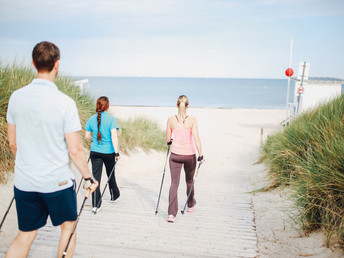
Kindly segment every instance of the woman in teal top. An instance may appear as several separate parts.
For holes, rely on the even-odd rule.
[[[90,156],[92,164],[93,175],[100,185],[103,165],[105,164],[107,175],[109,177],[113,168],[115,170],[115,160],[119,160],[119,146],[117,132],[119,128],[116,119],[108,113],[106,112],[109,107],[109,101],[106,95],[98,98],[96,106],[96,111],[97,113],[89,118],[85,126],[86,134],[85,132],[85,137],[91,141],[91,149]],[[111,202],[114,202],[120,195],[120,194],[115,177],[115,172],[114,170],[109,180],[109,187],[111,198]],[[99,211],[101,204],[101,198],[100,187],[98,187],[96,191],[92,194],[92,211],[95,213]]]

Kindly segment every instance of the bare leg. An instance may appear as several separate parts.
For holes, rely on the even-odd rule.
[[[38,230],[30,231],[26,232],[22,231],[19,230],[19,231],[17,236],[11,244],[7,252],[6,257],[7,258],[24,258],[28,256],[31,246],[37,234]]]
[[[61,229],[61,234],[58,249],[58,257],[61,258],[66,247],[70,236],[72,232],[74,227],[75,221],[66,221],[60,225]],[[71,257],[73,256],[76,244],[76,233],[75,231],[68,247],[67,253],[65,257]]]

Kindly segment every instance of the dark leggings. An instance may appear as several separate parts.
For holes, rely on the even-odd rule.
[[[99,186],[93,194],[92,192],[92,207],[98,207],[98,209],[101,205],[101,200],[100,202],[99,202],[101,195],[100,188],[101,178],[102,174],[103,164],[105,164],[107,175],[109,177],[111,172],[114,167],[115,163],[115,157],[114,153],[107,154],[95,152],[91,151],[90,155],[92,164],[92,169],[94,178],[99,182]],[[111,197],[111,200],[116,200],[120,195],[120,193],[116,182],[115,175],[115,169],[109,181],[109,189]]]
[[[179,155],[172,153],[169,160],[169,164],[171,172],[171,184],[169,192],[169,201],[168,214],[176,216],[178,211],[178,198],[177,194],[180,180],[180,176],[182,167],[184,164],[185,177],[186,181],[187,189],[186,195],[188,195],[192,185],[196,166],[196,155]],[[188,201],[188,207],[192,207],[194,204],[194,187]]]

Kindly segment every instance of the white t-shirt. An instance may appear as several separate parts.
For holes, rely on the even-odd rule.
[[[7,113],[7,122],[16,126],[16,136],[17,150],[15,164],[15,170],[14,185],[19,189],[23,191],[31,191],[47,193],[65,189],[73,185],[74,175],[69,167],[69,156],[64,134],[82,130],[77,108],[74,100],[65,94],[58,90],[57,86],[50,81],[41,79],[35,79],[28,85],[15,91],[10,98]]]

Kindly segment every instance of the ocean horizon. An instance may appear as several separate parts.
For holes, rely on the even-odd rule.
[[[109,97],[110,105],[117,106],[175,106],[178,96],[185,95],[189,98],[190,107],[205,108],[246,108],[269,109],[282,109],[286,108],[286,100],[288,79],[255,79],[233,78],[194,78],[172,77],[111,77],[89,76],[74,76],[74,80],[89,80],[83,86],[83,91],[86,92],[96,99],[100,96],[105,96]],[[291,82],[289,102],[293,102],[293,92],[294,86]]]

